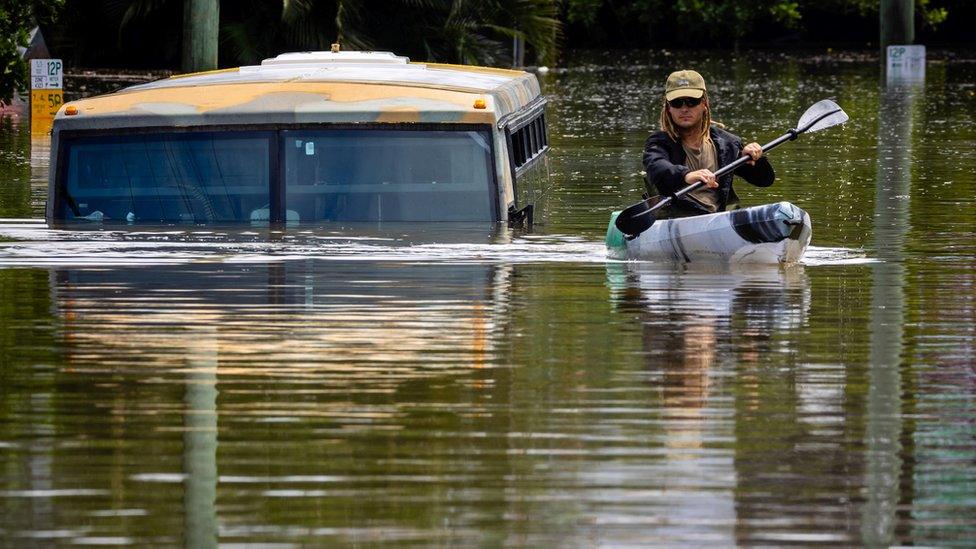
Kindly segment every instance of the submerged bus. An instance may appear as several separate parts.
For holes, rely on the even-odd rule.
[[[294,52],[263,61],[260,65],[177,76],[65,104],[57,114],[53,125],[47,219],[56,222],[186,223],[487,221],[532,222],[534,210],[548,188],[546,104],[535,75],[521,71],[413,62],[388,52],[351,52]]]

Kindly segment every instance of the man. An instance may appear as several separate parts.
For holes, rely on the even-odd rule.
[[[667,80],[660,116],[661,129],[647,138],[643,155],[643,163],[646,173],[646,184],[651,194],[672,195],[685,186],[704,180],[706,185],[672,202],[671,216],[690,216],[724,211],[738,204],[738,198],[732,186],[733,173],[755,186],[766,187],[773,183],[775,175],[759,144],[754,142],[743,146],[741,139],[711,122],[710,107],[704,80],[700,74],[689,69],[671,73]],[[750,160],[732,173],[716,178],[714,172],[742,156],[749,156]]]

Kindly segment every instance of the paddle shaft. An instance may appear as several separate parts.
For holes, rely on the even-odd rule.
[[[674,199],[679,198],[704,186],[705,182],[701,180],[685,187],[674,194],[668,196],[649,209],[634,215],[633,217],[649,214],[670,204]],[[764,153],[787,141],[795,139],[801,133],[796,130],[792,130],[762,146]],[[716,179],[724,175],[733,171],[750,160],[751,156],[743,156],[713,173]]]

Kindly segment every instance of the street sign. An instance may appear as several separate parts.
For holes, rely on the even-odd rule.
[[[55,115],[63,102],[63,97],[62,90],[44,89],[42,90],[31,90],[31,105],[32,121],[39,118],[45,118],[52,121]]]
[[[926,53],[924,45],[888,45],[887,50],[886,74],[888,82],[920,82],[925,80]]]
[[[30,78],[31,86],[31,134],[45,134],[49,133],[53,124],[53,119],[63,102],[63,67],[61,59],[32,59],[31,64],[31,74]]]
[[[63,87],[62,83],[63,69],[61,59],[33,59],[31,62],[31,89],[60,89]]]

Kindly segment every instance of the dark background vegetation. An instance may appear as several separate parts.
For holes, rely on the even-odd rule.
[[[512,66],[512,38],[523,37],[527,46],[526,64],[558,64],[560,52],[581,48],[805,48],[809,47],[870,48],[878,44],[878,0],[539,0],[221,0],[220,7],[219,65],[230,66],[254,63],[282,52],[325,49],[338,39],[345,49],[384,49],[419,60]],[[0,98],[9,97],[12,90],[26,82],[26,66],[16,58],[15,45],[25,42],[27,30],[39,23],[52,55],[64,59],[67,67],[178,70],[181,61],[183,0],[0,0],[0,68],[4,69]],[[976,15],[974,0],[916,0],[916,42],[937,46],[970,45],[975,39],[969,23]]]

